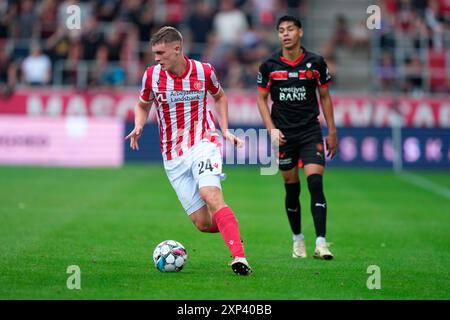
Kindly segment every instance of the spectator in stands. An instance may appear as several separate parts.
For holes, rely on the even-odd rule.
[[[82,40],[83,52],[83,60],[93,60],[95,59],[98,48],[105,43],[104,35],[99,29],[98,20],[92,16],[87,19],[86,25],[84,25],[82,30],[83,32],[81,42]]]
[[[55,33],[45,42],[45,46],[50,59],[54,63],[59,60],[65,60],[69,54],[70,44],[67,28],[63,27],[59,27]]]
[[[22,64],[22,74],[23,82],[29,85],[44,85],[50,83],[52,66],[51,67],[51,62],[48,56],[42,53],[41,47],[37,44],[31,44],[31,54],[27,57],[25,59]]]
[[[366,19],[362,19],[356,27],[352,29],[352,46],[354,49],[357,48],[362,48],[367,49],[369,46],[369,31],[366,25]]]
[[[396,0],[385,0],[380,3],[381,12],[385,13],[381,15],[381,29],[376,31],[379,35],[379,46],[381,50],[394,50],[396,46],[395,32],[396,22],[395,16],[397,9]]]
[[[189,16],[187,22],[190,31],[190,35],[192,46],[190,50],[190,56],[194,59],[201,59],[205,46],[207,42],[207,38],[213,27],[213,13],[212,9],[208,3],[203,1],[197,1],[193,10]]]
[[[439,49],[443,49],[443,33],[444,29],[440,20],[439,6],[439,2],[436,0],[430,0],[426,9],[425,10],[425,20],[427,25],[430,29],[432,33],[432,38],[433,48]]]
[[[253,0],[252,3],[252,9],[255,11],[257,20],[258,21],[260,25],[265,25],[269,26],[273,24],[275,18],[273,13],[276,12],[276,6],[277,4],[275,0],[267,0],[263,1],[257,0]]]
[[[108,60],[112,62],[117,62],[121,59],[123,47],[126,35],[122,31],[121,22],[117,21],[108,33],[106,39],[105,44],[108,48]]]
[[[43,0],[39,7],[38,11],[38,15],[39,23],[37,26],[39,29],[39,39],[47,39],[53,35],[58,28],[58,21],[57,17],[58,11],[58,5],[56,0]]]
[[[121,65],[115,63],[113,64],[109,63],[109,48],[105,45],[101,45],[97,51],[95,62],[90,69],[89,86],[112,86],[123,85],[125,82],[125,74],[124,70]]]
[[[0,0],[0,42],[3,43],[5,39],[11,36],[11,33],[10,28],[12,24],[14,11],[17,7],[16,6],[8,5],[8,0]]]
[[[67,62],[65,65],[62,76],[62,84],[65,85],[78,86],[78,78],[79,76],[78,71],[78,67],[80,60],[82,57],[82,47],[81,42],[77,41],[73,41],[70,45],[69,53],[68,55]]]
[[[20,2],[20,9],[19,14],[16,18],[15,29],[14,35],[16,39],[27,39],[34,38],[38,37],[38,30],[36,26],[38,22],[38,17],[32,0],[24,0]]]
[[[414,25],[413,21],[414,21],[417,14],[412,5],[412,4],[411,0],[399,0],[398,3],[398,10],[396,16],[397,29],[403,33],[407,34],[414,30]]]
[[[0,50],[0,98],[7,97],[11,95],[15,87],[16,83],[17,69],[16,65],[13,60],[8,54],[4,48]]]
[[[347,18],[343,15],[341,14],[337,16],[336,16],[334,33],[332,36],[331,41],[333,48],[340,47],[344,47],[351,48],[353,44],[352,35],[349,27]]]
[[[221,3],[221,8],[218,13],[214,17],[214,22],[213,20],[214,29],[217,35],[219,43],[225,46],[232,46],[236,44],[239,40],[241,35],[245,33],[249,26],[244,12],[240,10],[235,7],[234,0],[222,0]]]
[[[423,84],[424,86],[423,76],[424,72],[423,68],[423,64],[418,55],[413,55],[406,61],[405,68],[405,82],[403,88],[404,92],[415,94],[419,94],[423,92]]]
[[[94,3],[94,12],[96,13],[96,17],[98,21],[105,22],[111,22],[115,19],[118,14],[119,10],[120,10],[121,2],[120,0],[95,0]]]
[[[138,35],[138,40],[141,42],[149,42],[152,30],[155,26],[153,15],[154,5],[153,1],[145,2],[141,0],[131,0],[125,2],[121,8],[120,14],[119,16],[121,20],[132,23],[137,27]]]
[[[379,89],[383,91],[395,91],[397,88],[397,69],[392,54],[388,51],[384,51],[381,56],[380,64],[377,68],[376,73],[379,80]]]

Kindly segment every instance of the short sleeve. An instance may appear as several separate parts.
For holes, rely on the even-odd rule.
[[[319,70],[319,76],[318,83],[319,87],[321,87],[328,86],[330,83],[331,85],[332,78],[331,74],[329,72],[328,67],[323,57],[321,57],[319,61],[318,72]]]
[[[215,68],[209,64],[206,64],[208,65],[210,71],[208,76],[207,74],[206,84],[206,88],[209,93],[213,95],[215,95],[219,92],[221,87],[217,75]]]
[[[266,63],[262,63],[259,68],[259,71],[257,75],[257,85],[258,89],[265,91],[268,91],[270,88],[269,76],[270,74],[268,66]]]
[[[151,86],[152,81],[151,80],[151,75],[149,79],[148,77],[148,73],[151,72],[151,69],[147,69],[144,73],[142,80],[142,84],[139,98],[141,102],[145,103],[149,103],[153,101],[154,99],[154,95]]]

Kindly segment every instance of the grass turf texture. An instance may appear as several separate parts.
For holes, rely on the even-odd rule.
[[[0,167],[0,299],[338,299],[449,299],[450,231],[450,200],[410,184],[389,171],[349,170],[331,168],[326,172],[325,185],[328,204],[328,240],[337,259],[330,262],[312,259],[315,238],[309,203],[309,195],[303,175],[301,201],[303,209],[302,221],[309,257],[303,260],[291,258],[292,240],[283,204],[284,191],[280,176],[260,176],[257,167],[225,167],[228,178],[223,184],[225,199],[237,215],[247,255],[255,273],[248,277],[236,277],[227,264],[231,261],[228,250],[219,234],[207,234],[198,232],[183,211],[169,183],[161,166],[134,165],[116,169],[74,169],[15,167]],[[189,258],[184,270],[178,273],[160,273],[154,267],[151,258],[155,245],[166,239],[179,240],[188,250]],[[69,290],[66,286],[68,265],[78,265],[81,270],[81,290]],[[366,286],[369,265],[378,265],[381,269],[381,290],[369,290]],[[449,174],[444,172],[418,172],[423,177],[430,176],[433,181],[449,181]]]

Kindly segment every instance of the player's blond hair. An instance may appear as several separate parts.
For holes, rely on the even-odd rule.
[[[169,43],[173,42],[178,41],[181,43],[183,42],[182,34],[175,28],[170,26],[165,26],[161,28],[152,36],[150,42],[152,46],[159,43]]]

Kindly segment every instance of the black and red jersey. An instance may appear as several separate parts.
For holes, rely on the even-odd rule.
[[[269,91],[273,102],[271,116],[275,126],[281,130],[289,131],[305,127],[318,122],[317,118],[320,112],[319,110],[316,89],[330,84],[332,79],[330,75],[325,61],[323,57],[308,51],[302,47],[303,51],[302,55],[293,62],[284,58],[280,50],[271,56],[260,65],[259,72],[257,78],[257,85],[259,90]]]

